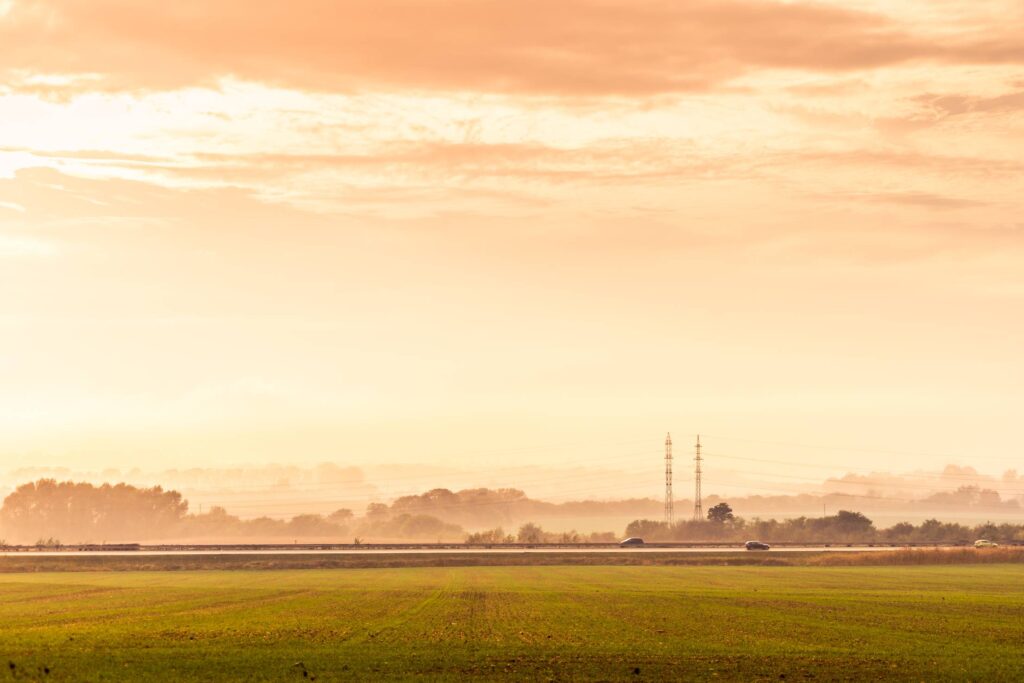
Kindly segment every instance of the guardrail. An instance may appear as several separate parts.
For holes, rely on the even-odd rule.
[[[0,546],[0,552],[133,552],[142,551],[155,552],[248,551],[271,552],[335,551],[416,550],[524,550],[531,549],[568,550],[607,549],[620,547],[620,543],[499,543],[481,544],[459,543],[337,543],[231,544],[148,544],[126,543],[122,544],[79,544],[55,546],[17,545]],[[778,548],[820,548],[824,549],[840,547],[855,548],[913,548],[972,547],[969,542],[947,543],[906,543],[884,542],[862,543],[817,543],[773,542],[772,546]],[[628,546],[635,550],[646,548],[671,549],[743,549],[743,543],[730,542],[653,542]],[[1000,545],[1009,546],[1024,546],[1024,542],[1008,542]]]

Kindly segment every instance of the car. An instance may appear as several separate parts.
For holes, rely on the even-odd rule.
[[[625,539],[620,542],[620,547],[637,546],[644,544],[644,539],[637,537],[630,537]]]
[[[974,546],[976,548],[987,548],[998,547],[998,543],[985,539],[980,539],[975,541]]]
[[[745,543],[745,549],[749,551],[761,550],[766,551],[770,549],[770,545],[762,542],[752,540]]]

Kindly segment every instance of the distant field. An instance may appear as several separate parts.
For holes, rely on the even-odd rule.
[[[991,564],[858,567],[684,566],[518,566],[345,569],[0,573],[0,676],[22,680],[319,680],[511,678],[519,679],[686,680],[1024,680],[1024,565]]]
[[[630,549],[590,552],[555,550],[543,553],[500,549],[491,551],[403,552],[383,552],[365,551],[335,554],[297,551],[269,552],[254,554],[149,554],[142,552],[99,554],[68,552],[54,554],[27,552],[0,554],[0,573],[52,571],[177,571],[210,569],[233,570],[396,568],[415,567],[603,565],[684,566],[700,565],[825,566],[1024,563],[1024,547],[995,548],[918,548],[826,551],[814,550],[799,552],[773,551],[768,552]]]

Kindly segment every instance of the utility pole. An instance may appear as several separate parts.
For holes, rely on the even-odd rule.
[[[672,485],[672,443],[670,433],[666,435],[665,446],[665,520],[669,527],[674,526],[674,503]]]
[[[693,520],[700,521],[704,519],[703,512],[701,487],[702,463],[700,438],[698,433],[695,448],[695,494]]]

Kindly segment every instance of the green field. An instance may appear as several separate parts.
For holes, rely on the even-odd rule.
[[[0,574],[0,680],[288,680],[516,678],[520,679],[683,680],[1024,680],[1024,565],[947,566],[916,567],[598,566],[439,567],[429,568],[18,573]]]

